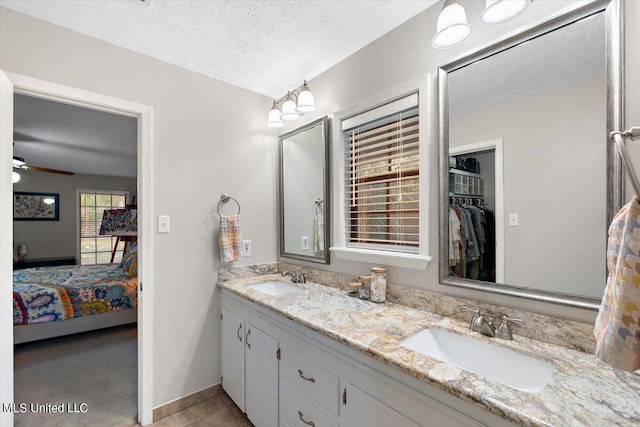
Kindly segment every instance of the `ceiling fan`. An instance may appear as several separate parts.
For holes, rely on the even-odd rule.
[[[13,168],[17,169],[21,169],[33,171],[52,173],[56,174],[69,175],[75,175],[74,172],[67,171],[48,168],[31,165],[27,165],[24,158],[13,156]]]

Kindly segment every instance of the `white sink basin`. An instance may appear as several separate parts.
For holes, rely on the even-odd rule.
[[[253,285],[249,285],[249,288],[253,289],[272,296],[279,296],[295,292],[303,291],[305,289],[286,282],[276,281],[272,281],[270,282],[266,282]]]
[[[449,364],[512,388],[523,391],[533,393],[541,391],[544,387],[554,369],[551,363],[531,357],[509,349],[491,344],[465,336],[434,328],[424,330],[400,342],[402,346]]]

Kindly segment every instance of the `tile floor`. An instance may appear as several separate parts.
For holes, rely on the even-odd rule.
[[[213,427],[253,427],[253,425],[228,396],[226,393],[222,392],[221,394],[203,402],[161,419],[153,423],[151,426],[156,427],[198,427],[202,426]]]

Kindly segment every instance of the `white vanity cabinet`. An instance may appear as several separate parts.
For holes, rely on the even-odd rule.
[[[256,427],[275,427],[279,426],[278,417],[278,365],[279,350],[278,341],[241,317],[242,313],[236,314],[229,310],[222,308],[222,385],[224,390],[247,416]]]
[[[390,366],[271,311],[222,289],[223,322],[222,345],[223,388],[256,426],[277,425],[281,427],[422,427],[433,426],[461,427],[482,426],[514,426],[507,421],[416,378],[411,377]],[[240,370],[236,365],[244,366],[244,383],[235,380]],[[240,395],[244,385],[245,405],[231,393]],[[271,356],[280,344],[279,360]],[[239,337],[243,340],[244,352],[238,351]],[[264,350],[258,353],[251,353],[259,346]],[[240,334],[246,328],[245,335]]]
[[[242,319],[226,309],[222,309],[222,330],[221,334],[222,364],[222,381],[224,390],[243,412],[245,411],[245,370],[244,335],[244,322]]]
[[[344,417],[348,426],[353,427],[390,426],[399,427],[419,427],[418,425],[406,418],[378,400],[373,398],[363,391],[352,385],[347,383],[345,386],[346,394],[348,397],[348,404],[345,404],[345,412]],[[444,425],[434,423],[431,425]],[[453,424],[447,424],[448,426]]]

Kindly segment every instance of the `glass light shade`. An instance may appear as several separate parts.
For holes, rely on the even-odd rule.
[[[485,9],[481,15],[481,20],[483,23],[491,25],[501,23],[511,19],[523,12],[528,7],[532,0],[487,0]]]
[[[435,48],[442,49],[451,47],[463,41],[471,34],[472,26],[467,22],[466,13],[463,7],[453,0],[446,0],[443,8],[438,17],[437,24],[437,32],[432,40],[432,44]]]
[[[12,174],[12,183],[16,183],[20,181],[21,177],[20,176],[17,172],[13,171]]]
[[[312,112],[316,110],[315,101],[313,95],[306,85],[305,85],[301,91],[298,96],[298,102],[296,110],[298,113],[303,114]]]
[[[271,110],[269,111],[268,120],[267,126],[274,128],[278,128],[284,126],[284,123],[280,117],[281,117],[281,113],[280,111],[275,104],[274,104]]]
[[[299,114],[296,110],[296,104],[289,96],[285,101],[282,106],[282,113],[280,117],[282,120],[289,121],[295,120],[299,118]]]

